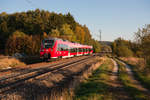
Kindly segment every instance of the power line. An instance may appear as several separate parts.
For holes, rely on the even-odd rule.
[[[33,3],[33,2],[29,0],[24,0],[31,6],[36,8],[40,8],[38,6]]]

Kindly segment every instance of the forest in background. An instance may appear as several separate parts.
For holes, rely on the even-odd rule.
[[[12,14],[8,14],[4,12],[0,14],[0,53],[8,55],[12,55],[15,53],[24,53],[28,55],[38,55],[39,53],[41,42],[44,38],[51,37],[55,37],[60,38],[79,43],[83,44],[92,45],[94,49],[95,52],[99,52],[101,50],[101,46],[99,42],[93,39],[87,26],[86,25],[82,25],[75,21],[74,17],[69,13],[65,14],[61,14],[61,13],[58,14],[54,12],[51,12],[43,10],[35,9],[37,10],[30,10],[26,12],[17,12]]]

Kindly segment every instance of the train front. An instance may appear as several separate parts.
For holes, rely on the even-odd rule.
[[[50,59],[52,57],[54,50],[53,51],[54,47],[55,41],[54,39],[44,39],[41,44],[40,54],[40,58],[45,59]]]

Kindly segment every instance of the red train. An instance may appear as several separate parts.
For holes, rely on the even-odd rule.
[[[93,48],[92,46],[84,45],[77,43],[69,42],[69,41],[56,38],[46,38],[48,39],[44,39],[41,44],[40,55],[40,57],[44,59],[57,58],[65,58],[69,57],[78,56],[92,54],[93,52]]]

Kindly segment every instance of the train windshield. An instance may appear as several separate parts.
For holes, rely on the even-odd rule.
[[[54,44],[54,40],[44,40],[44,47],[47,48],[52,48]]]

